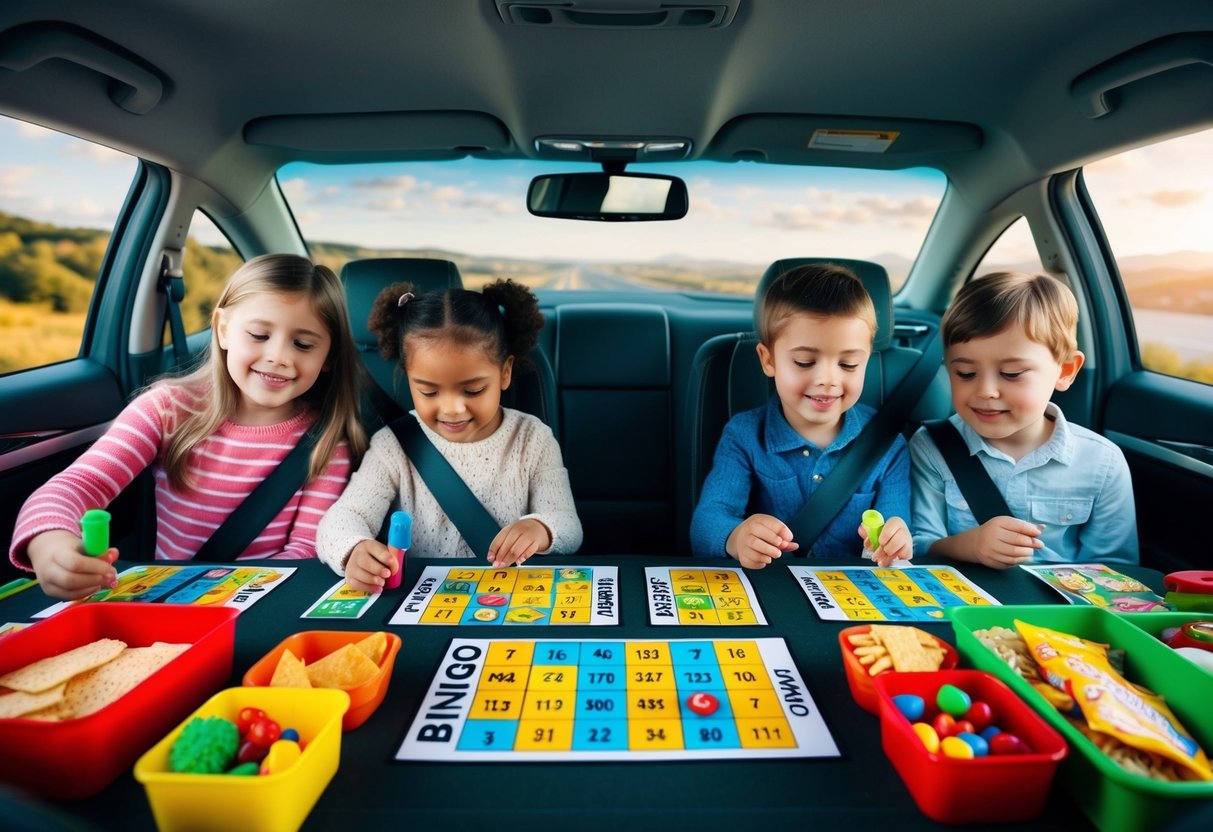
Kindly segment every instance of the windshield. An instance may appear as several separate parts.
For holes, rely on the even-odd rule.
[[[690,291],[749,296],[768,264],[783,257],[820,256],[874,260],[886,266],[895,290],[905,281],[947,185],[943,173],[928,168],[888,171],[710,162],[630,166],[632,171],[675,174],[687,181],[690,207],[686,217],[677,221],[613,223],[541,218],[527,213],[525,201],[530,179],[539,174],[601,170],[597,165],[470,159],[449,162],[342,166],[293,163],[280,169],[278,179],[314,259],[338,270],[349,259],[394,256],[439,257],[455,261],[470,288],[499,277],[511,277],[537,289]]]

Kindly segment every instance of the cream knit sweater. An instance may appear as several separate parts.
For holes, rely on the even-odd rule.
[[[502,423],[492,435],[472,443],[454,443],[443,438],[422,423],[422,429],[499,524],[503,526],[527,516],[537,519],[550,529],[553,542],[549,552],[573,553],[582,543],[582,532],[559,446],[549,427],[536,417],[504,407]],[[408,553],[421,557],[487,557],[487,552],[473,553],[405,455],[390,428],[382,428],[372,438],[369,449],[342,495],[321,520],[316,536],[319,557],[342,575],[348,554],[360,540],[376,538],[391,510],[402,509],[413,515],[412,543]]]

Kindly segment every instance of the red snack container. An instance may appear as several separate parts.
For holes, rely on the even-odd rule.
[[[1069,749],[1060,735],[1001,681],[981,670],[953,670],[928,673],[895,673],[878,675],[875,684],[880,704],[882,746],[922,813],[939,822],[955,824],[1027,821],[1037,817],[1043,809],[1057,766]],[[1027,753],[956,759],[928,751],[892,699],[899,694],[913,694],[924,698],[930,712],[940,685],[953,684],[968,693],[974,701],[984,701],[992,707],[995,725],[1020,738],[1031,751]]]
[[[193,645],[113,703],[87,716],[55,722],[17,718],[0,720],[0,779],[52,799],[80,799],[100,792],[130,767],[140,755],[230,679],[237,610],[224,607],[113,602],[80,604],[0,639],[0,674],[103,638],[119,639],[131,647],[146,647],[156,642],[187,643]]]
[[[870,676],[867,666],[860,664],[859,659],[854,653],[854,647],[848,639],[853,635],[869,633],[869,624],[844,628],[839,634],[839,642],[848,685],[857,704],[874,715],[879,714],[879,700],[876,693],[874,680],[879,677]],[[958,654],[952,645],[940,638],[933,636],[945,653],[940,670],[949,670],[955,668],[958,662]],[[889,670],[877,676],[896,672]]]
[[[286,638],[248,669],[242,680],[243,686],[268,686],[280,658],[287,648],[297,657],[309,665],[347,644],[353,644],[374,633],[367,631],[314,630],[296,633]],[[369,718],[385,697],[396,658],[402,643],[398,635],[385,632],[387,646],[377,673],[364,683],[350,688],[343,688],[350,698],[350,705],[342,720],[342,731],[348,731],[358,727]]]

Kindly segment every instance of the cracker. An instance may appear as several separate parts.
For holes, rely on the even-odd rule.
[[[938,669],[938,665],[933,663],[924,649],[914,628],[891,626],[872,625],[871,632],[888,650],[893,668],[899,672],[929,671]]]
[[[41,721],[58,721],[67,720],[73,718],[74,714],[64,701],[60,701],[48,707],[32,712],[26,713],[22,718]]]
[[[288,648],[286,648],[278,661],[269,684],[271,687],[312,688],[305,663]]]
[[[379,667],[352,644],[347,644],[308,666],[307,673],[309,680],[314,687],[343,688],[350,688],[366,682],[379,671]]]
[[[119,655],[105,664],[75,676],[67,684],[63,701],[74,717],[83,717],[102,709],[130,691],[188,648],[190,644],[173,644],[157,643],[151,646],[128,648]]]
[[[124,642],[114,639],[100,639],[54,656],[34,662],[0,677],[0,686],[31,693],[47,690],[65,682],[79,674],[105,664],[120,654],[127,647]]]
[[[66,682],[42,692],[32,693],[21,691],[16,691],[0,696],[0,719],[15,718],[50,707],[62,701]]]

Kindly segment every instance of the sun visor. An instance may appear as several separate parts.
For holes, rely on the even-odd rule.
[[[410,111],[405,112],[287,115],[258,118],[248,123],[243,131],[247,144],[291,150],[295,158],[319,161],[356,160],[363,156],[431,159],[456,158],[479,152],[505,152],[515,147],[506,126],[496,117],[476,111]]]
[[[937,163],[942,153],[975,151],[983,145],[983,132],[976,125],[960,122],[868,118],[816,115],[754,114],[736,117],[723,126],[709,145],[705,157],[729,161],[752,160],[786,164],[814,164],[900,168],[931,161]]]

